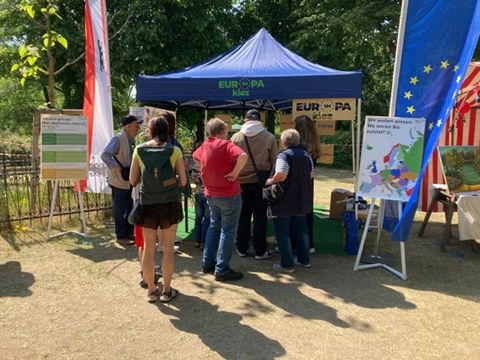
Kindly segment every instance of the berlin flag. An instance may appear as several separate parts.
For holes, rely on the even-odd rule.
[[[86,45],[85,68],[85,85],[84,92],[83,113],[88,119],[88,149],[89,169],[87,183],[82,185],[82,190],[98,193],[110,191],[106,179],[107,169],[100,156],[105,146],[113,135],[113,123],[108,46],[105,0],[85,0],[85,41]]]

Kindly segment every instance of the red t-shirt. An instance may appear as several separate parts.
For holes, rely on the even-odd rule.
[[[226,197],[240,194],[240,184],[238,180],[232,181],[227,180],[224,176],[234,169],[239,155],[245,152],[241,148],[235,145],[228,140],[221,139],[214,137],[209,137],[193,154],[193,158],[200,163],[201,176],[205,186],[205,192],[206,196],[215,197]]]

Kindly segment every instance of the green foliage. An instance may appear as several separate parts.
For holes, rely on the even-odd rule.
[[[31,83],[22,88],[16,79],[10,78],[11,79],[0,78],[0,132],[8,133],[10,132],[15,134],[24,135],[31,134],[33,114],[35,108],[44,105],[43,95],[42,90],[39,84]],[[2,135],[1,139],[6,139]]]
[[[52,29],[52,23],[55,18],[62,19],[58,12],[58,7],[54,0],[35,1],[27,0],[22,0],[17,6],[21,13],[24,13],[33,23],[36,28],[44,32],[41,36],[34,41],[37,45],[26,42],[20,45],[18,50],[20,58],[19,62],[13,64],[11,68],[11,72],[18,72],[21,76],[21,84],[23,87],[28,79],[33,79],[38,80],[41,75],[48,75],[48,88],[49,102],[55,107],[54,84],[55,70],[52,49],[56,44],[60,44],[63,48],[68,49],[68,43],[65,37]],[[37,19],[36,15],[37,13],[41,14]]]

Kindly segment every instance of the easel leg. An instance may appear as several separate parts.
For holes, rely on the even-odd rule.
[[[77,191],[80,209],[80,215],[82,223],[82,231],[85,236],[87,236],[87,229],[85,216],[84,209],[83,198],[82,194],[80,190],[80,181],[78,181],[77,184]]]
[[[422,223],[421,227],[418,233],[420,237],[422,237],[426,228],[427,225],[432,212],[435,204],[437,200],[438,196],[440,190],[436,189],[433,192],[431,200],[424,219]]]
[[[56,203],[57,196],[58,194],[59,180],[55,180],[54,185],[54,189],[53,196],[52,198],[50,211],[48,224],[47,235],[46,240],[48,241],[50,239],[51,229],[53,219],[53,215]]]
[[[368,230],[371,220],[376,199],[372,199],[372,202],[369,208],[365,225],[363,230],[362,237],[359,249],[353,270],[356,271],[359,269],[360,260],[362,256],[366,239],[367,233],[368,235]]]

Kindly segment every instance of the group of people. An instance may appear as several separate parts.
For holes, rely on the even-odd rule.
[[[202,273],[212,273],[217,281],[230,281],[242,279],[243,274],[230,268],[230,262],[234,249],[240,258],[248,257],[251,242],[256,260],[270,259],[274,255],[267,245],[267,218],[272,218],[281,261],[273,265],[274,270],[289,273],[295,271],[295,266],[311,267],[309,255],[313,252],[313,168],[319,152],[319,142],[313,121],[308,116],[300,116],[295,119],[295,128],[283,131],[280,138],[280,153],[275,137],[263,127],[258,109],[251,109],[245,114],[243,128],[228,141],[228,126],[221,120],[215,117],[206,123],[207,139],[196,148],[192,155],[195,165],[193,174],[197,184],[195,198],[195,241],[203,251],[202,262]],[[180,293],[171,286],[174,264],[174,245],[178,223],[182,221],[183,215],[180,199],[181,190],[187,185],[185,158],[173,135],[170,116],[174,118],[172,113],[166,112],[150,120],[146,128],[146,141],[140,144],[133,150],[130,144],[139,131],[139,121],[132,115],[122,118],[122,131],[112,139],[101,156],[109,169],[108,181],[112,189],[116,239],[120,244],[130,244],[133,238],[139,247],[139,254],[142,270],[142,284],[147,287],[147,301],[152,302],[169,302]],[[161,238],[163,249],[162,266],[163,288],[159,289],[156,284],[159,276],[154,260],[156,245]],[[282,186],[283,196],[269,202],[263,198],[263,188],[278,183]],[[132,200],[132,186],[136,189],[133,193],[139,202],[135,229],[125,220],[132,209],[131,201],[126,205],[128,198]],[[128,181],[123,173],[130,166]]]

